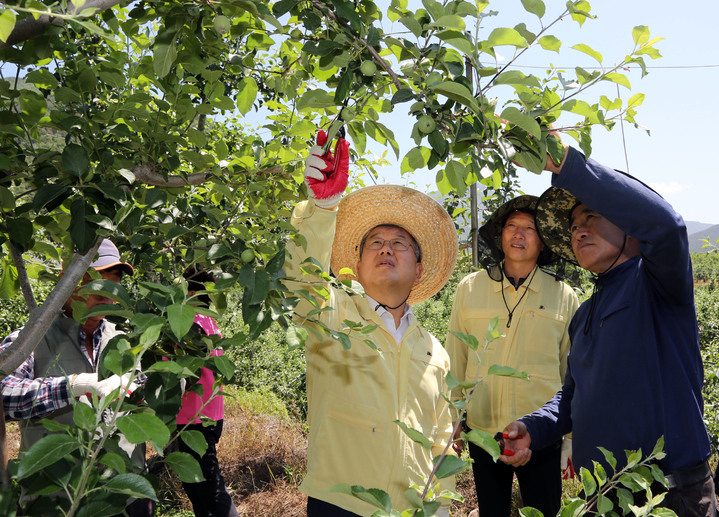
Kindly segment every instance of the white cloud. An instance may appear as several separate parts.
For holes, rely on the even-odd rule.
[[[658,183],[654,182],[649,184],[653,189],[663,196],[666,195],[676,194],[685,190],[691,189],[695,186],[692,184],[681,184],[673,181],[671,182],[662,182]]]

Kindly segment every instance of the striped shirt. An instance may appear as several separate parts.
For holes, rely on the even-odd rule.
[[[34,352],[12,373],[0,381],[5,415],[8,420],[21,420],[42,417],[54,411],[70,404],[72,396],[67,377],[46,377],[36,378],[34,368],[35,363]],[[86,333],[81,328],[76,343],[87,360],[92,365],[93,371],[97,370],[101,338],[105,325],[103,320],[92,335],[93,355],[92,360],[85,346]],[[10,346],[18,336],[21,329],[18,329],[5,338],[0,345],[0,352]]]

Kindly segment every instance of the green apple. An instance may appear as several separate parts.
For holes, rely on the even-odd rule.
[[[436,124],[433,118],[429,115],[424,115],[418,118],[417,127],[420,132],[424,134],[428,134],[434,131],[436,127]]]
[[[218,33],[224,34],[230,31],[232,25],[230,19],[226,16],[222,15],[218,15],[213,19],[213,24]]]
[[[247,249],[243,251],[241,255],[241,259],[243,263],[247,264],[253,261],[255,257],[254,254],[253,250],[249,249]]]
[[[371,61],[365,61],[360,65],[360,70],[362,74],[368,77],[372,76],[376,73],[377,67],[375,63]]]

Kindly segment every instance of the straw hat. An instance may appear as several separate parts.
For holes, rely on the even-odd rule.
[[[494,211],[483,226],[479,230],[479,235],[486,244],[494,260],[498,263],[504,259],[504,255],[502,247],[502,231],[507,218],[515,211],[527,211],[536,215],[538,197],[531,195],[523,195],[512,199],[506,202]],[[537,260],[537,264],[541,266],[548,265],[556,261],[558,257],[553,253],[549,246],[545,243],[545,248],[541,251]]]
[[[379,225],[395,225],[408,231],[418,244],[422,254],[423,272],[418,282],[413,288],[407,301],[412,305],[430,298],[443,287],[453,272],[458,252],[458,237],[453,221],[444,208],[436,201],[422,192],[406,187],[394,185],[376,185],[357,190],[344,197],[339,205],[331,263],[332,272],[340,279],[355,278],[351,275],[338,275],[342,268],[355,269],[360,257],[359,250],[361,242],[368,232]]]
[[[557,187],[550,187],[540,197],[537,203],[535,220],[537,227],[538,234],[547,247],[560,257],[574,264],[579,264],[572,248],[570,222],[571,213],[580,202],[577,198],[565,190]]]

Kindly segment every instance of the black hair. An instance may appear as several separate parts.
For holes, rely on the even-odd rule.
[[[188,281],[188,291],[201,291],[206,289],[204,284],[208,282],[216,282],[215,276],[210,272],[203,269],[199,269],[195,266],[189,266],[182,275]],[[209,307],[211,303],[210,297],[206,294],[200,294],[195,297],[206,307]]]

